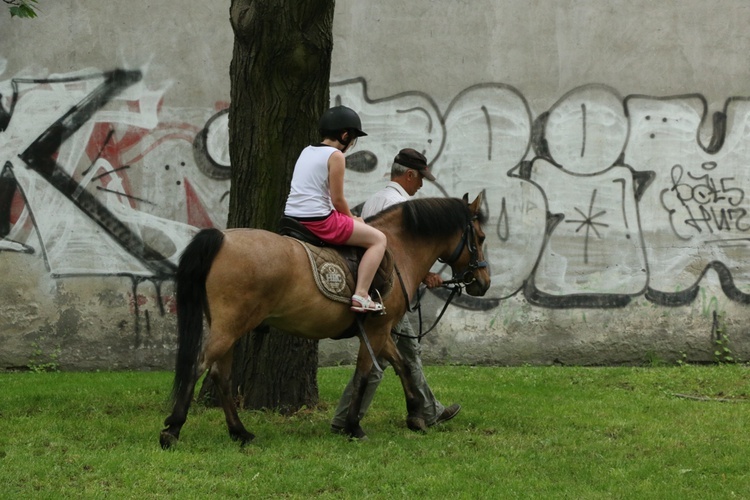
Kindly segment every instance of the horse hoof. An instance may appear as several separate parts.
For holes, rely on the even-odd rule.
[[[361,427],[362,426],[357,425],[356,427],[348,428],[332,426],[330,431],[335,434],[345,435],[352,441],[356,440],[363,441],[369,439]]]
[[[427,427],[424,418],[412,417],[408,417],[407,420],[407,425],[410,430],[417,432],[427,432]]]
[[[177,443],[178,438],[172,434],[166,431],[162,431],[160,434],[160,445],[163,450],[167,450]]]
[[[349,433],[349,439],[353,441],[366,441],[369,439],[365,432],[363,431],[361,427]]]
[[[243,447],[254,440],[255,438],[255,436],[254,435],[249,433],[248,436],[248,437],[240,439],[240,446]]]
[[[240,446],[243,447],[247,444],[254,440],[255,435],[247,431],[235,433],[229,433],[232,440],[240,442]]]

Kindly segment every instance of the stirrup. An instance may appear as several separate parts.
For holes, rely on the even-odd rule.
[[[351,311],[356,312],[364,313],[365,312],[384,312],[385,309],[382,303],[376,302],[369,296],[364,297],[354,294],[351,299],[352,304],[350,308]]]

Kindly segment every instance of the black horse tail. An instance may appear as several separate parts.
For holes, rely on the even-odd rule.
[[[199,352],[202,346],[203,330],[203,315],[205,310],[208,316],[206,288],[206,279],[214,259],[223,243],[224,233],[216,228],[202,229],[192,240],[182,253],[175,276],[178,335],[178,348],[172,392],[173,402],[187,390],[191,390],[195,381]],[[208,319],[210,325],[210,315]]]

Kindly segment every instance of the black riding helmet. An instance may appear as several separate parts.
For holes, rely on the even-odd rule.
[[[368,135],[362,129],[360,117],[355,111],[348,107],[344,106],[336,106],[330,108],[324,112],[319,121],[319,130],[322,136],[335,135],[337,132],[345,130],[353,132],[358,137]]]

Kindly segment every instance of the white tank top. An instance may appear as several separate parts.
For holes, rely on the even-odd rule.
[[[301,153],[295,165],[291,182],[291,187],[284,211],[285,215],[298,218],[323,217],[329,215],[333,208],[330,196],[328,177],[328,161],[331,155],[339,149],[325,145],[312,145],[305,148]]]

